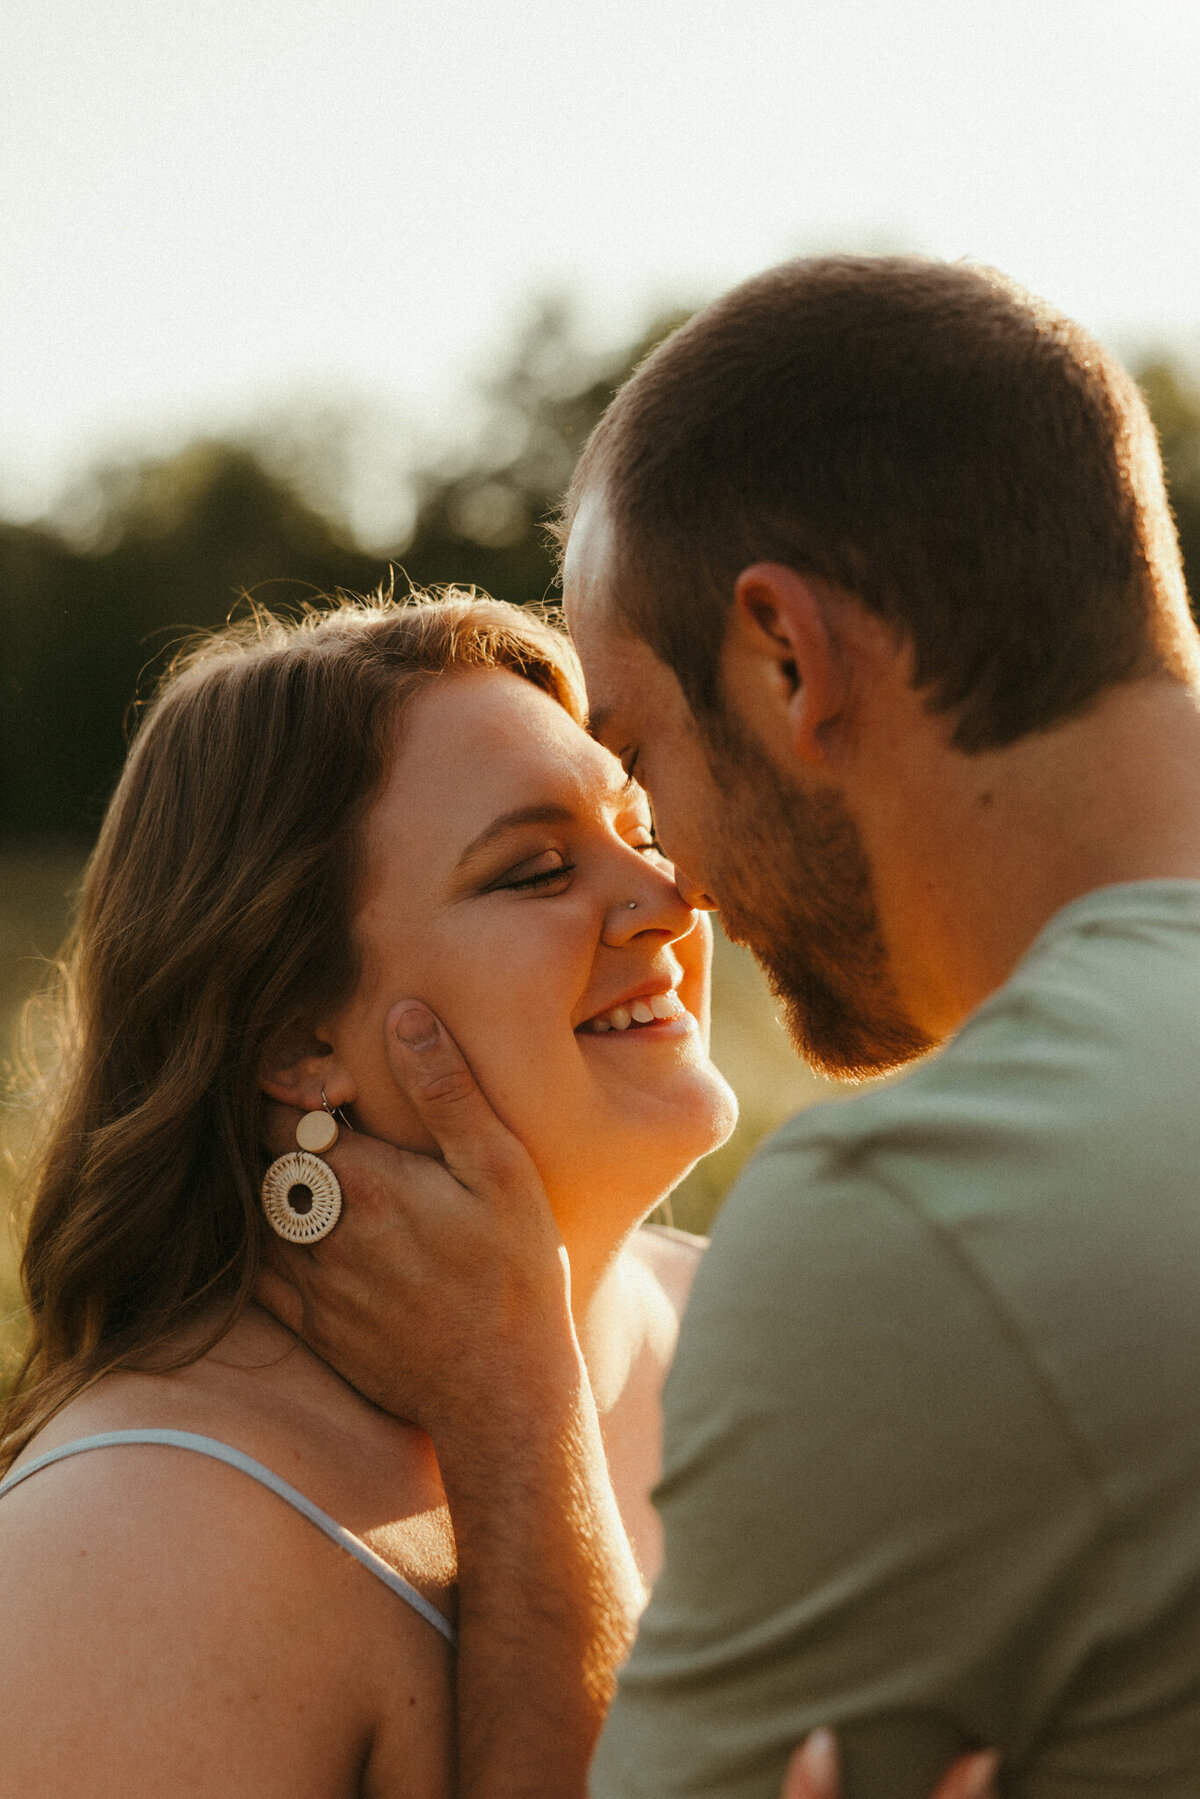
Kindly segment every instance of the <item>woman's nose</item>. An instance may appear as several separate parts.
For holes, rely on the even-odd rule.
[[[695,909],[686,898],[672,875],[644,861],[639,868],[635,868],[627,889],[613,898],[606,915],[603,941],[612,946],[623,945],[639,934],[649,930],[663,933],[671,940],[688,932],[695,924]]]

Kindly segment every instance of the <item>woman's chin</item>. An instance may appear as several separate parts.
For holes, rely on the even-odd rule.
[[[686,1083],[672,1094],[670,1105],[655,1107],[650,1115],[639,1118],[633,1106],[626,1108],[604,1135],[602,1165],[591,1192],[619,1190],[613,1201],[626,1213],[640,1217],[660,1203],[697,1163],[728,1141],[736,1126],[739,1106],[733,1090],[712,1064],[693,1071]]]
[[[714,1088],[714,1104],[711,1117],[712,1137],[704,1153],[710,1153],[728,1141],[733,1134],[739,1120],[739,1102],[734,1091],[720,1071],[710,1064]]]
[[[736,1128],[739,1112],[737,1096],[713,1063],[706,1063],[689,1083],[686,1106],[681,1103],[672,1138],[680,1144],[681,1155],[686,1154],[688,1168],[727,1142]]]
[[[680,1171],[672,1177],[672,1186],[698,1161],[723,1145],[732,1135],[738,1120],[738,1100],[729,1084],[712,1063],[705,1063],[691,1072],[686,1082],[677,1087],[672,1097],[673,1102],[657,1134],[659,1143],[668,1155],[675,1153]]]

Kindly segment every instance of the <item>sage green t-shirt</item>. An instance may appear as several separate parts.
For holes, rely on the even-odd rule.
[[[1050,922],[1013,976],[940,1055],[892,1086],[791,1120],[755,1160],[729,1198],[697,1280],[666,1394],[665,1474],[656,1496],[666,1531],[666,1559],[597,1757],[594,1799],[776,1799],[788,1751],[817,1723],[836,1725],[845,1750],[847,1799],[925,1799],[947,1759],[970,1744],[1000,1747],[1011,1793],[1031,1799],[1196,1799],[1200,1792],[1200,883],[1167,880],[1101,889],[1070,905]]]

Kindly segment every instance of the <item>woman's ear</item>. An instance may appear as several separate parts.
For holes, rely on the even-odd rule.
[[[829,726],[842,714],[848,697],[848,678],[841,645],[833,623],[826,584],[783,564],[764,562],[751,565],[738,576],[726,645],[725,670],[727,684],[760,732],[806,763],[825,764],[830,760]]]
[[[260,1063],[259,1087],[269,1097],[304,1111],[319,1110],[323,1103],[323,1094],[331,1107],[349,1106],[356,1096],[356,1086],[329,1043],[314,1031],[298,1025],[281,1032],[269,1046]]]

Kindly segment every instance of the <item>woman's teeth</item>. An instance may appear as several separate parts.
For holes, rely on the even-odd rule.
[[[580,1028],[585,1031],[602,1034],[611,1030],[624,1031],[635,1025],[644,1025],[681,1017],[686,1009],[675,990],[631,1002],[629,1005],[618,1005],[590,1020]]]

